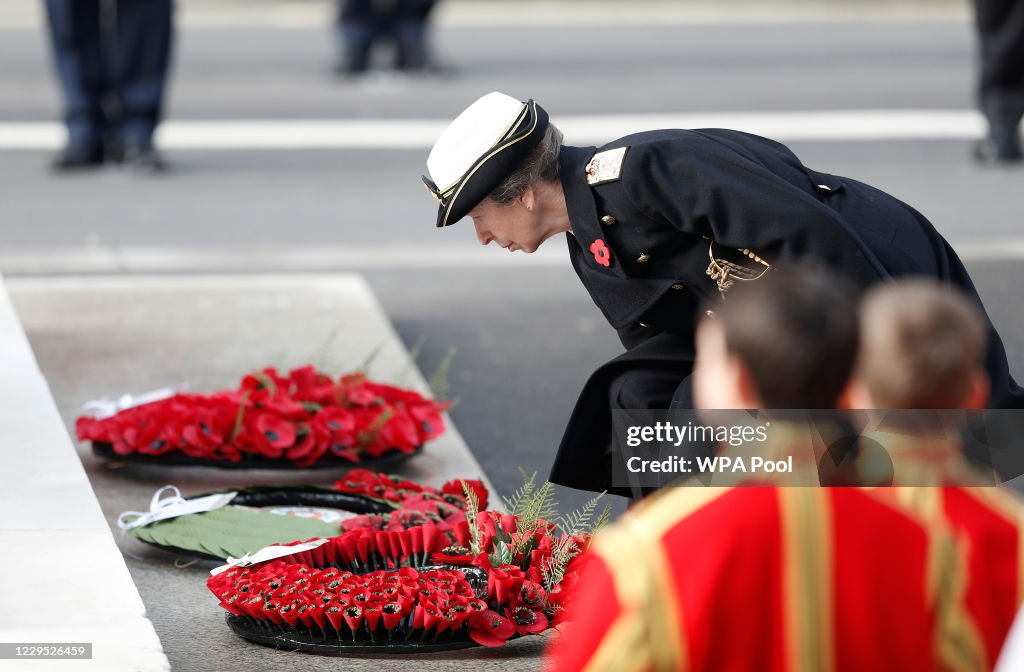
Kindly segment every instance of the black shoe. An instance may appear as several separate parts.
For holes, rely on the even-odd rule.
[[[399,69],[405,73],[414,76],[418,75],[431,76],[450,77],[456,74],[456,70],[454,66],[431,59],[427,60],[414,66],[406,66]]]
[[[370,65],[370,44],[357,46],[347,46],[333,68],[335,75],[342,78],[355,78],[367,73]]]
[[[122,140],[119,136],[113,136],[104,141],[104,161],[109,164],[121,164],[124,157],[124,146]]]
[[[104,162],[104,149],[102,143],[83,143],[73,142],[67,144],[64,148],[55,158],[52,163],[52,169],[61,172],[79,170],[98,167]]]
[[[976,143],[974,150],[974,157],[977,162],[984,165],[1000,165],[1020,162],[1022,158],[1022,153],[1019,141],[997,142],[990,138]]]
[[[150,140],[137,140],[128,138],[123,142],[122,163],[128,169],[143,173],[157,173],[166,169],[166,165]]]

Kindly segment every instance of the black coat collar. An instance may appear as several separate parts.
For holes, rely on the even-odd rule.
[[[667,290],[674,280],[636,278],[627,274],[621,259],[602,229],[592,189],[586,178],[585,167],[596,151],[596,147],[578,147],[562,146],[559,161],[560,178],[573,233],[567,234],[569,251],[574,268],[594,301],[614,328],[619,329],[638,320],[640,315]],[[593,242],[603,240],[612,255],[609,267],[599,264],[590,248]]]
[[[572,230],[581,253],[580,260],[587,270],[624,279],[628,277],[610,243],[602,230],[591,187],[587,182],[585,170],[586,166],[597,150],[597,147],[582,147],[562,146],[559,156],[559,173]],[[607,267],[599,264],[590,248],[593,243],[601,239],[611,252],[611,264]],[[574,242],[570,239],[570,250]]]

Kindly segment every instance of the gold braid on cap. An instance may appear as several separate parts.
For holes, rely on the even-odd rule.
[[[748,281],[760,279],[767,271],[771,269],[771,265],[747,248],[738,249],[743,255],[753,261],[756,265],[752,268],[721,258],[716,258],[714,252],[714,242],[709,243],[709,265],[706,270],[706,274],[717,283],[718,290],[723,296],[738,281]]]

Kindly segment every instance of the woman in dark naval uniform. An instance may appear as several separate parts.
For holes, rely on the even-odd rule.
[[[480,244],[494,242],[511,251],[534,252],[547,238],[565,232],[572,265],[593,299],[619,336],[627,352],[598,368],[585,384],[569,421],[550,476],[555,483],[586,490],[616,490],[611,487],[611,409],[692,408],[690,377],[693,365],[696,316],[712,310],[737,282],[753,282],[782,262],[811,259],[852,279],[861,289],[897,276],[928,275],[965,291],[981,305],[971,279],[954,251],[923,215],[901,201],[865,183],[809,169],[783,144],[757,136],[725,129],[658,130],[627,136],[599,148],[565,146],[541,105],[495,92],[480,98],[453,121],[436,142],[428,158],[425,183],[439,203],[437,227],[448,226],[470,215]],[[986,364],[992,385],[993,408],[1024,408],[1024,393],[1011,378],[1003,344],[990,322]]]

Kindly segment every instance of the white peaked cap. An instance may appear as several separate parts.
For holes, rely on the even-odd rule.
[[[524,160],[542,139],[548,124],[547,113],[532,100],[524,102],[500,92],[492,92],[476,100],[448,125],[435,143],[427,159],[428,176],[423,179],[428,189],[440,203],[437,226],[446,226],[462,218]]]
[[[524,103],[515,98],[499,92],[492,92],[478,99],[451,122],[435,143],[427,159],[427,168],[431,178],[442,191],[451,187],[465,174],[476,161],[497,143],[521,113]]]

